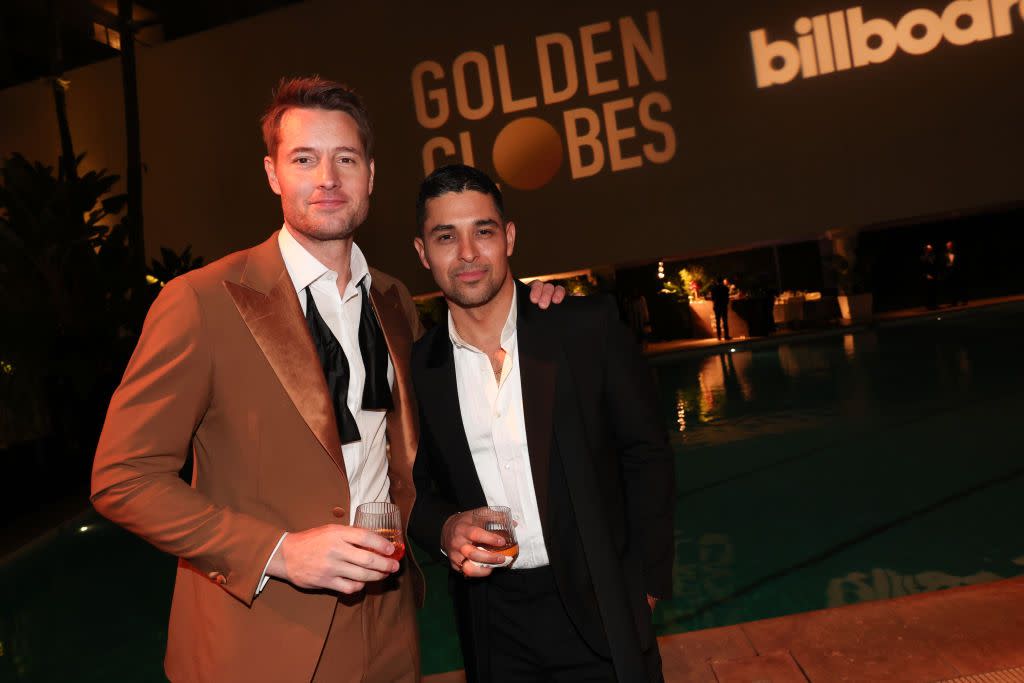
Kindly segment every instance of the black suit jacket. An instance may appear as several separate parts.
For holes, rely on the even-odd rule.
[[[574,623],[594,650],[612,658],[620,681],[640,681],[646,678],[642,655],[654,642],[646,596],[669,597],[674,550],[673,527],[674,463],[655,405],[649,372],[634,341],[620,322],[613,306],[599,299],[571,298],[544,311],[529,303],[529,289],[518,283],[518,350],[528,448],[547,551],[560,594]],[[412,374],[420,412],[420,443],[414,469],[417,497],[409,525],[412,538],[447,564],[439,549],[442,525],[451,514],[487,504],[470,453],[459,406],[453,352],[446,323],[441,322],[413,347]],[[450,581],[469,680],[488,680],[485,614],[487,580],[468,580],[452,571]]]

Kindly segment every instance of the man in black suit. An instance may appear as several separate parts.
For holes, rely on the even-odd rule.
[[[417,251],[444,294],[449,308],[448,322],[432,329],[413,349],[412,374],[420,409],[421,437],[413,474],[418,494],[409,525],[412,538],[451,566],[450,582],[468,679],[487,683],[518,681],[662,681],[661,662],[651,623],[653,604],[670,594],[673,555],[674,462],[655,408],[647,367],[613,307],[598,299],[570,299],[553,311],[527,310],[527,291],[513,280],[508,261],[515,245],[516,227],[504,218],[501,192],[484,173],[462,165],[439,168],[424,181],[419,194]],[[493,569],[503,558],[478,546],[499,546],[504,539],[472,524],[471,510],[488,505],[511,507],[521,554],[509,568]]]
[[[729,329],[728,312],[730,297],[730,290],[728,281],[723,278],[717,278],[714,284],[711,286],[710,291],[715,319],[717,337],[718,341],[723,339],[723,326],[725,340],[731,340]]]

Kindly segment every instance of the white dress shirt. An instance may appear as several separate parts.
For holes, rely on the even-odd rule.
[[[371,277],[366,260],[358,246],[353,242],[350,260],[350,279],[343,293],[337,287],[338,273],[329,269],[305,249],[284,225],[278,234],[278,243],[287,271],[295,289],[304,314],[307,306],[306,287],[310,288],[318,310],[345,353],[349,367],[347,405],[355,419],[361,439],[341,446],[348,480],[350,497],[349,516],[354,519],[356,507],[365,502],[389,502],[389,486],[385,410],[363,410],[362,399],[366,376],[358,341],[358,331],[362,305],[361,280],[369,293],[371,285]],[[394,385],[394,368],[389,356],[387,374],[389,386]],[[257,593],[262,590],[267,580],[265,568]],[[285,536],[282,537],[270,558],[276,553]]]
[[[461,415],[474,465],[488,505],[509,507],[517,524],[516,533],[520,546],[520,554],[512,569],[524,569],[548,565],[549,561],[542,531],[526,437],[520,368],[517,341],[517,296],[514,289],[511,307],[501,335],[500,345],[505,352],[500,381],[496,379],[489,357],[483,352],[464,341],[456,329],[450,313],[448,320],[449,335],[453,345],[456,380]]]

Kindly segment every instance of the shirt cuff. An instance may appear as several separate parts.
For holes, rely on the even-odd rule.
[[[261,578],[255,593],[254,597],[259,595],[264,588],[270,577],[267,574],[267,570],[271,561],[278,551],[284,539],[287,535],[286,531],[281,537],[270,556],[265,567]]]

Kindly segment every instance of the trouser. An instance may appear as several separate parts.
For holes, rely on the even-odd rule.
[[[420,680],[420,669],[418,635],[410,575],[406,572],[401,578],[394,576],[379,582],[368,583],[364,591],[354,596],[341,596],[337,604],[331,626],[313,679],[313,683],[412,683]]]
[[[727,340],[730,338],[728,318],[728,309],[716,309],[714,311],[716,326],[716,331],[718,339],[723,339],[723,327],[724,329],[724,336]]]
[[[593,682],[614,683],[616,679],[612,662],[593,651],[576,629],[559,596],[553,573],[548,566],[534,569],[495,571],[488,580],[486,621],[488,630],[488,672],[483,674],[489,683]],[[662,681],[660,655],[655,643],[645,655],[650,681]]]

